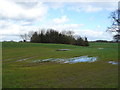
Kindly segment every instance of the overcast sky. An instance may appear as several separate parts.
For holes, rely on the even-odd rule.
[[[32,30],[32,31],[36,31],[43,28],[52,28],[59,31],[67,30],[71,30],[75,32],[76,35],[80,35],[84,37],[84,36],[88,37],[88,40],[101,40],[99,39],[106,40],[112,40],[112,34],[108,32],[106,32],[107,27],[111,25],[111,20],[107,17],[109,17],[111,12],[112,12],[118,8],[118,5],[116,0],[112,0],[108,1],[109,0],[90,0],[91,2],[84,1],[84,2],[81,0],[73,0],[75,1],[69,0],[64,0],[55,2],[55,0],[46,0],[42,1],[38,0],[0,0],[0,34],[2,34],[1,39],[2,40],[13,40],[20,41],[19,34],[26,33]]]

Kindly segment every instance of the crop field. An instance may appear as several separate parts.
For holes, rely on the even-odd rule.
[[[72,45],[58,44],[54,44],[34,43],[29,43],[7,42],[3,42],[2,45],[2,87],[5,88],[117,88],[118,86],[118,64],[114,64],[108,63],[109,61],[118,62],[118,44],[116,43],[90,43],[90,46],[86,47]],[[62,59],[77,57],[81,57],[79,56],[97,57],[97,61],[89,63],[90,62],[81,62],[72,64],[66,63],[60,63],[48,61],[44,62],[34,62],[35,60],[39,60],[53,58],[64,58]],[[71,49],[68,51],[57,51],[57,49]]]

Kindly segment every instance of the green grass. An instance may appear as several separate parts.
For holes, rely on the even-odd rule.
[[[109,61],[118,61],[118,44],[116,43],[90,43],[90,47],[84,47],[71,45],[57,44],[52,44],[26,43],[4,42],[3,44],[2,42],[2,46],[3,54],[2,52],[3,58],[3,84],[3,88],[117,88],[118,86],[118,66],[107,63]],[[84,63],[68,64],[61,64],[53,62],[36,63],[32,63],[30,62],[38,59],[57,58],[68,58],[82,56],[87,56],[85,55],[96,57],[98,57],[98,61],[92,63],[82,62]],[[27,58],[31,57],[33,57],[32,58],[25,61],[17,62],[14,61],[21,59]],[[56,51],[56,49],[72,49],[69,51]],[[99,48],[105,48],[103,49],[97,49]]]

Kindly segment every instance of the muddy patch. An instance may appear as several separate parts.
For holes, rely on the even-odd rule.
[[[72,64],[80,62],[95,62],[97,59],[97,57],[92,57],[84,56],[80,56],[82,57],[77,57],[64,59],[60,58],[52,58],[39,60],[35,60],[32,62],[54,62],[63,63],[67,63]]]

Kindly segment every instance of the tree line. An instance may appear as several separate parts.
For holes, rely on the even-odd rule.
[[[68,44],[82,46],[89,46],[89,44],[87,38],[88,37],[84,37],[84,38],[80,36],[75,37],[73,34],[75,32],[69,31],[67,31],[59,32],[53,29],[48,29],[45,31],[46,30],[42,30],[38,32],[37,31],[33,32],[32,31],[32,35],[31,33],[22,35],[21,36],[24,40],[25,43],[27,36],[29,37],[30,41],[30,42],[35,43],[49,43],[64,44]]]

